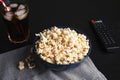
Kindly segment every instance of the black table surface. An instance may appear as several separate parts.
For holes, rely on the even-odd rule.
[[[96,66],[108,79],[109,80],[120,80],[120,51],[110,54],[109,53],[104,51],[103,47],[97,39],[95,34],[92,29],[93,28],[89,25],[89,21],[92,19],[102,19],[106,26],[108,26],[108,28],[119,46],[120,46],[120,36],[119,38],[120,30],[120,4],[119,6],[120,1],[118,0],[76,0],[66,0],[62,1],[42,0],[29,0],[28,2],[30,9],[29,22],[30,30],[31,32],[29,41],[23,44],[14,44],[10,43],[7,37],[5,24],[4,24],[0,14],[0,52],[1,54],[8,51],[30,44],[32,44],[34,37],[34,33],[38,32],[40,31],[42,26],[49,25],[49,26],[56,25],[68,25],[73,26],[79,30],[83,31],[84,32],[89,36],[91,41],[92,41],[92,50],[90,56],[92,60]]]

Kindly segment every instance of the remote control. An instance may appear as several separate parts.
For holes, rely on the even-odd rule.
[[[111,35],[109,29],[108,31],[107,26],[104,25],[102,20],[91,20],[91,23],[99,39],[103,45],[105,49],[109,52],[114,52],[120,49],[120,48],[117,44],[116,42]]]

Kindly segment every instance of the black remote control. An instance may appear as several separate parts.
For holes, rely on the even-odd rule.
[[[104,25],[102,20],[91,20],[91,23],[99,39],[103,45],[105,49],[109,52],[114,52],[120,49],[120,48],[117,44],[116,42],[111,35],[109,29],[108,31],[107,26]]]

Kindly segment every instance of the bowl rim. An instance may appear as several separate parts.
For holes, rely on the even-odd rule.
[[[71,30],[75,30],[77,33],[84,34],[87,38],[89,41],[89,45],[90,47],[88,52],[86,56],[83,56],[85,57],[77,62],[68,64],[58,64],[50,63],[43,59],[39,56],[38,55],[36,52],[35,45],[36,45],[36,41],[40,38],[37,36],[35,36],[33,43],[33,47],[32,45],[33,50],[32,51],[43,61],[51,65],[61,66],[65,66],[77,64],[82,63],[88,56],[89,58],[89,56],[91,52],[92,44],[91,46],[92,43],[90,39],[86,34],[86,33],[80,30],[79,29],[69,25],[60,25],[62,26],[57,26],[55,27],[62,28],[70,28]],[[49,29],[54,26],[49,26],[46,28],[44,29]]]

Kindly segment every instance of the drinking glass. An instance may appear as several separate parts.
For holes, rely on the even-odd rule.
[[[29,23],[28,18],[29,8],[26,1],[24,0],[5,0],[4,2],[5,4],[2,5],[4,5],[7,4],[6,5],[8,9],[5,9],[5,7],[1,7],[1,13],[3,17],[3,19],[7,28],[8,37],[11,42],[14,43],[21,43],[25,42],[29,39],[30,29],[29,31],[29,26],[28,21]]]

